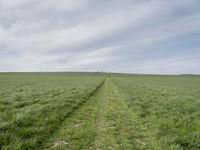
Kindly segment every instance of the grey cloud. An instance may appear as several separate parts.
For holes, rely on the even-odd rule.
[[[0,71],[66,71],[70,70],[95,71],[100,68],[110,71],[149,72],[163,72],[158,64],[163,64],[159,59],[172,60],[169,55],[164,58],[155,54],[162,50],[157,49],[153,50],[158,44],[163,50],[168,40],[173,39],[178,37],[179,41],[184,35],[184,37],[192,33],[198,33],[200,24],[199,20],[200,16],[200,2],[197,0],[177,0],[172,2],[159,0],[104,0],[100,1],[92,0],[60,0],[56,1],[52,0],[13,0],[1,0],[0,5]],[[200,66],[194,65],[192,57],[187,57],[185,62],[179,59],[174,64],[174,61],[168,61],[166,67],[170,67],[170,62],[175,68],[182,63],[188,63],[190,68],[195,72],[198,67],[200,71]],[[180,71],[191,71],[183,64]],[[166,73],[172,73],[176,71],[166,69]],[[169,49],[167,53],[173,54],[174,49]],[[150,64],[148,68],[144,67],[145,64]],[[177,47],[177,51],[181,51],[181,47]],[[178,43],[178,40],[174,40],[174,44]],[[148,56],[156,57],[150,59],[149,60]],[[195,45],[197,50],[199,45]],[[173,56],[177,58],[182,56]],[[139,68],[137,69],[129,69],[131,68]],[[153,53],[154,55],[147,55]]]

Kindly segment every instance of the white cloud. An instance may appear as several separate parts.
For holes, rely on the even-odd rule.
[[[200,4],[198,0],[177,0],[170,3],[160,0],[133,0],[102,1],[80,0],[59,0],[55,2],[54,0],[31,0],[27,1],[23,0],[2,0],[0,3],[0,71],[47,71],[86,70],[95,71],[100,68],[110,71],[123,71],[128,70],[131,72],[139,71],[137,72],[162,72],[162,68],[157,67],[163,64],[161,55],[155,55],[161,51],[160,49],[151,50],[158,45],[162,45],[161,50],[167,46],[166,41],[171,40],[175,46],[178,38],[179,41],[183,37],[188,37],[186,41],[189,41],[200,33]],[[180,71],[192,71],[188,68],[200,69],[198,63],[194,64],[193,57],[187,57],[184,62],[180,59],[172,63],[172,66],[180,66]],[[173,54],[176,51],[181,51],[181,46],[177,44],[176,49],[170,49],[165,52]],[[148,53],[154,53],[153,58],[149,60],[151,62],[145,62],[144,57]],[[185,57],[177,55],[170,59],[171,55],[167,55],[164,60],[171,60],[175,57]],[[191,45],[191,52],[193,47],[200,48],[199,45]],[[127,69],[132,65],[137,69]],[[171,67],[164,62],[166,68]],[[174,72],[167,69],[165,72]],[[147,68],[142,65],[148,64]],[[117,70],[116,66],[121,66]],[[194,51],[193,56],[197,52]]]

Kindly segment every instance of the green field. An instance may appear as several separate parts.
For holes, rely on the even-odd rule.
[[[142,75],[120,74],[88,73],[0,73],[0,149],[5,150],[38,150],[42,149],[61,150],[140,150],[144,149],[149,150],[200,150],[200,76],[190,75],[169,76],[159,75]]]

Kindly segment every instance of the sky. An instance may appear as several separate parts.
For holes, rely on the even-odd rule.
[[[0,0],[0,72],[10,72],[21,71],[25,72],[44,71],[90,71],[95,72],[101,70],[109,72],[160,74],[180,74],[184,73],[188,74],[193,73],[200,74],[200,0],[173,0],[169,1],[163,0],[55,0]]]

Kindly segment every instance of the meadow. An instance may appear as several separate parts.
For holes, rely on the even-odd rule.
[[[112,149],[117,150],[125,149],[130,150],[134,149],[138,150],[142,149],[151,150],[200,150],[200,76],[194,75],[142,75],[120,74],[90,73],[0,73],[0,149],[5,150],[34,150],[45,149],[60,150],[64,149],[77,150],[81,149],[102,150]]]
[[[190,75],[169,76],[149,75],[125,75],[127,76],[121,75],[113,75],[112,79],[121,92],[123,100],[125,100],[129,108],[134,112],[135,116],[136,123],[140,132],[140,139],[145,145],[146,149],[164,149],[169,150],[173,149],[180,150],[196,150],[200,149],[200,82],[200,76]]]
[[[0,149],[8,149],[12,150],[17,149],[38,149],[43,141],[44,140],[53,134],[54,131],[59,127],[61,122],[71,113],[92,94],[103,80],[103,77],[100,75],[91,74],[61,73],[2,73],[0,76]]]

